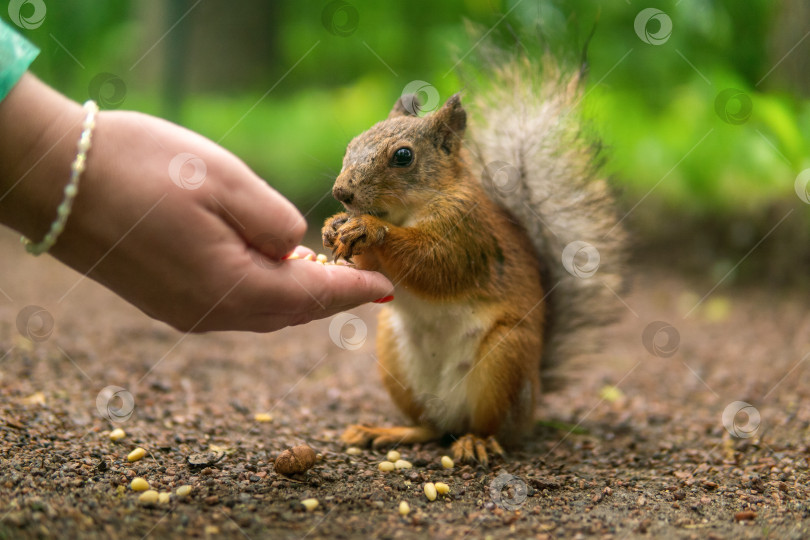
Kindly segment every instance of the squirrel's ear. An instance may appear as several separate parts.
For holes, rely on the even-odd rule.
[[[389,119],[401,116],[417,116],[421,106],[418,98],[416,94],[403,94],[397,101],[388,116]]]
[[[434,124],[434,129],[437,136],[437,142],[444,151],[449,154],[457,149],[465,132],[467,117],[466,112],[461,104],[460,94],[456,93],[433,115],[432,120]]]

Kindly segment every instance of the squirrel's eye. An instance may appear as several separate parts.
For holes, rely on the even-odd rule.
[[[414,156],[412,151],[408,148],[403,147],[395,151],[392,157],[391,162],[391,166],[396,167],[406,167],[410,165],[413,161]]]

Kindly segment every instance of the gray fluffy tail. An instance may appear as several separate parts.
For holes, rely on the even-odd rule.
[[[543,387],[553,386],[559,381],[561,364],[569,358],[594,351],[595,335],[589,331],[610,322],[618,313],[618,294],[622,293],[622,250],[624,235],[614,210],[613,198],[607,182],[598,173],[599,145],[584,135],[578,110],[582,96],[581,72],[568,76],[548,57],[539,62],[523,57],[504,58],[504,54],[490,54],[484,73],[466,92],[471,118],[469,130],[472,150],[484,187],[492,198],[510,211],[528,231],[543,267],[547,304],[545,341],[542,362]]]

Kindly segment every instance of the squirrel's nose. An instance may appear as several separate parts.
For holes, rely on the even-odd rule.
[[[351,191],[345,188],[341,187],[335,187],[332,192],[333,193],[333,197],[342,203],[349,204],[353,201],[354,195]]]

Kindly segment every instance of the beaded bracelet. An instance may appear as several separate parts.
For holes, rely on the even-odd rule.
[[[94,100],[89,100],[82,105],[86,113],[77,147],[78,152],[74,160],[71,164],[71,173],[69,181],[65,187],[63,200],[57,210],[57,217],[52,223],[50,229],[46,234],[41,242],[34,244],[24,236],[20,239],[28,252],[36,256],[46,252],[54,245],[57,239],[64,229],[66,221],[71,212],[74,199],[78,191],[79,179],[86,166],[87,153],[91,146],[92,133],[96,123],[95,118],[98,111],[98,107]]]

